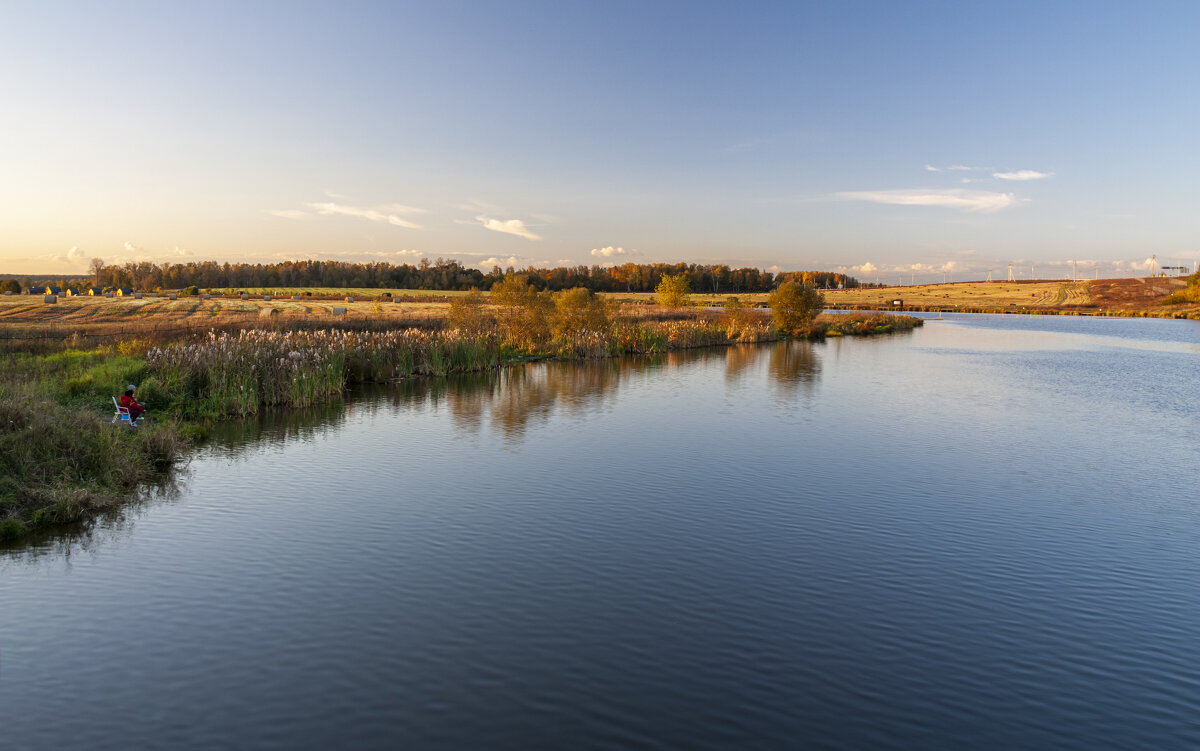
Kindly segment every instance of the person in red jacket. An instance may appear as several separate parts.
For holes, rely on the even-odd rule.
[[[146,409],[145,405],[137,401],[134,397],[135,386],[131,384],[128,389],[121,397],[119,403],[122,408],[128,408],[131,422],[136,422],[144,413]]]

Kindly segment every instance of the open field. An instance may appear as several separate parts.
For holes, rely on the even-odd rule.
[[[241,294],[214,294],[207,300],[194,296],[170,300],[165,293],[142,298],[60,297],[56,304],[46,304],[40,295],[0,297],[0,338],[59,337],[72,334],[83,336],[136,336],[148,330],[194,330],[278,324],[295,325],[350,324],[385,327],[408,326],[428,327],[445,317],[450,300],[462,292],[305,287],[293,289],[248,289],[249,299],[241,300]],[[1126,315],[1200,318],[1200,303],[1163,305],[1163,298],[1186,287],[1187,279],[1159,277],[1068,281],[976,282],[825,291],[828,307],[847,309],[894,309],[893,300],[902,300],[902,310]],[[656,310],[654,293],[609,293],[603,296],[647,315]],[[692,303],[699,306],[721,305],[730,295],[692,294]],[[767,293],[736,294],[747,305],[766,304]]]
[[[902,300],[904,310],[934,310],[999,313],[1012,312],[1078,314],[1174,316],[1200,316],[1200,305],[1164,305],[1162,301],[1169,294],[1183,290],[1188,285],[1185,277],[1160,278],[1130,278],[1071,281],[974,282],[828,291],[824,294],[829,307],[873,309],[891,309],[895,300]]]

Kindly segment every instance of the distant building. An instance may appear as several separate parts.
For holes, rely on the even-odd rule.
[[[131,288],[117,288],[115,291],[116,296],[120,297],[132,295],[133,291]]]

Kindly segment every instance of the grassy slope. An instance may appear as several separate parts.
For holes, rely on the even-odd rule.
[[[50,355],[10,354],[0,358],[0,540],[12,539],[39,528],[81,521],[97,510],[116,504],[181,456],[185,445],[174,425],[164,422],[135,429],[111,425],[111,396],[119,394],[128,383],[141,381],[147,372],[144,357],[108,349],[89,352],[66,351]]]

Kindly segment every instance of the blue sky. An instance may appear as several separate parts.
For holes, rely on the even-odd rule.
[[[274,260],[311,257],[402,262],[445,256],[483,267],[685,260],[765,267],[839,269],[882,282],[1004,277],[1012,261],[1018,276],[1061,277],[1076,259],[1093,275],[1144,274],[1151,254],[1163,265],[1192,264],[1199,253],[1200,3],[516,3],[10,3],[0,16],[0,273],[82,272],[90,260]]]

